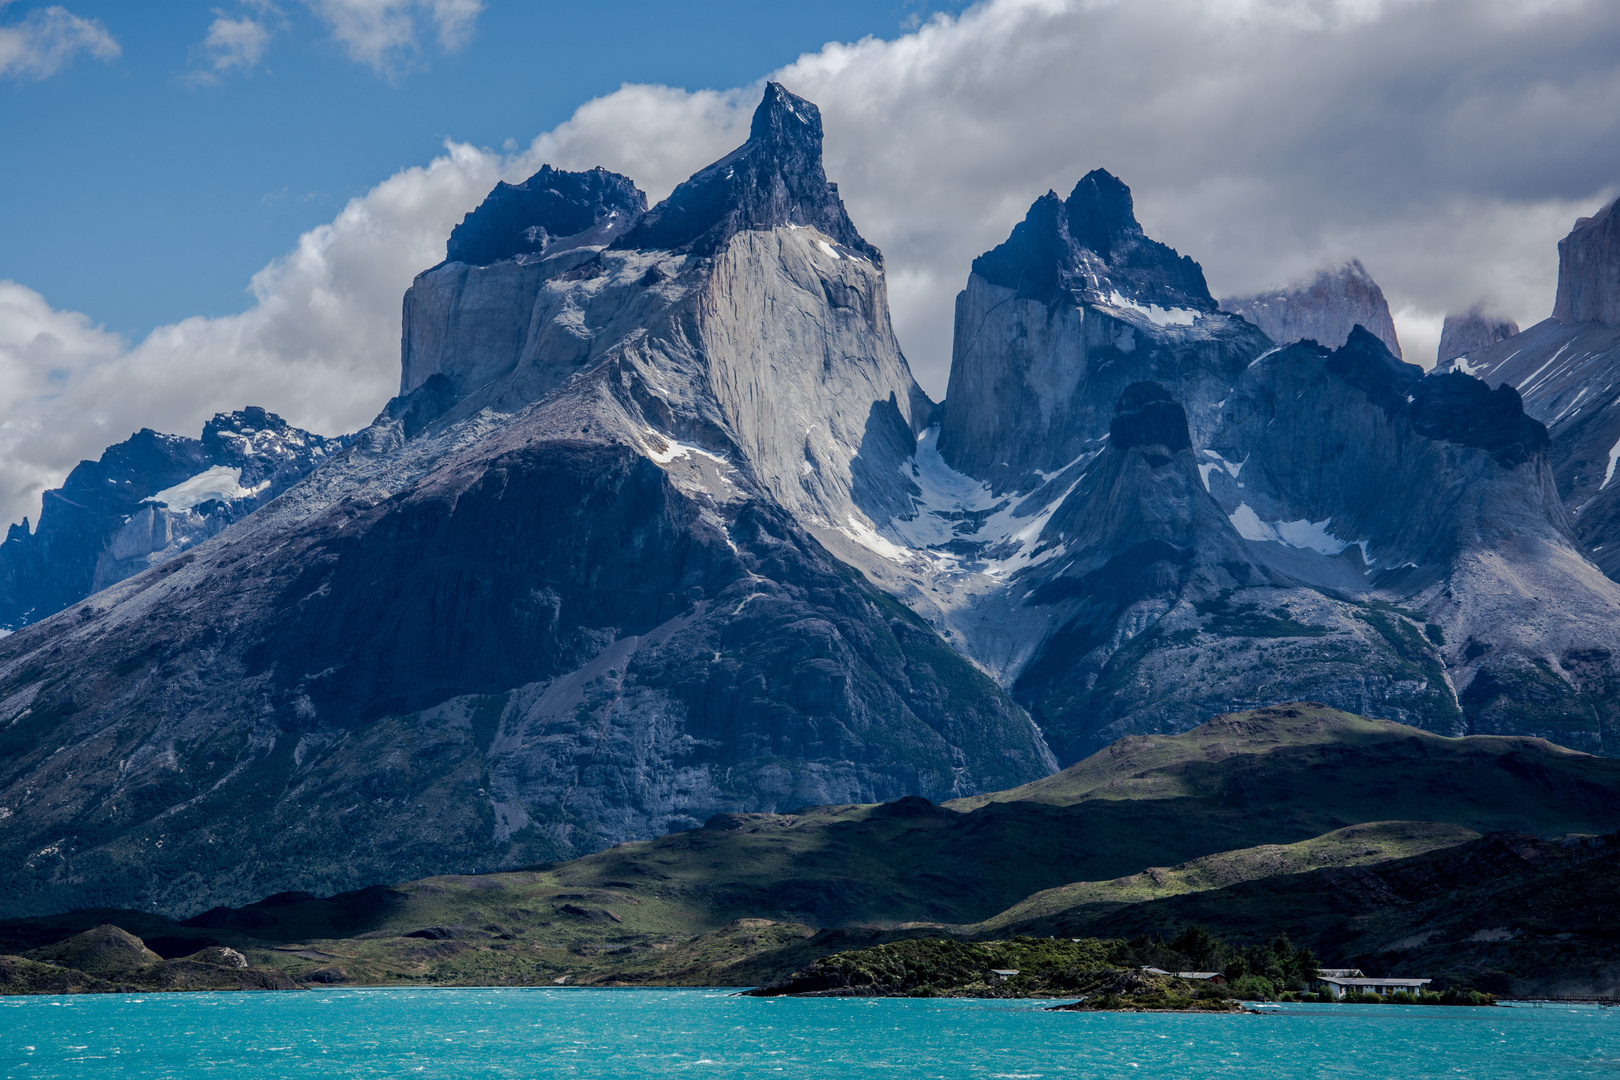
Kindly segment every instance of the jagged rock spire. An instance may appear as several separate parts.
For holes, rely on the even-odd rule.
[[[1107,171],[1097,168],[1078,181],[1066,201],[1051,191],[1037,200],[1006,242],[975,259],[972,270],[990,283],[1017,290],[1021,296],[1048,302],[1065,292],[1079,294],[1079,299],[1107,299],[1116,289],[1132,302],[1213,311],[1216,306],[1197,262],[1146,236],[1135,216],[1130,188]]]
[[[822,160],[822,126],[818,107],[772,81],[752,119],[749,139],[741,147],[687,179],[612,246],[619,249],[652,248],[712,256],[736,232],[794,225],[814,227],[849,248],[878,261],[881,254],[860,236],[844,209],[835,184],[827,182]]]

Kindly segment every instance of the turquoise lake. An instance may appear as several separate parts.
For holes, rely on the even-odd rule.
[[[394,1077],[457,1078],[589,1077],[964,1078],[1010,1079],[1175,1077],[1388,1078],[1620,1077],[1620,1009],[1576,1006],[1473,1008],[1308,1005],[1268,1009],[1265,1015],[1160,1015],[1049,1013],[1030,1001],[887,999],[801,1000],[738,998],[716,991],[513,989],[436,989],[0,998],[0,1076],[7,1078]]]

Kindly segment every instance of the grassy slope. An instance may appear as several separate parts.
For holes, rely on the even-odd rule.
[[[1404,858],[1478,839],[1479,834],[1462,827],[1443,823],[1395,821],[1352,826],[1290,845],[1265,845],[1212,855],[1169,868],[1151,868],[1137,874],[1105,882],[1080,882],[1038,892],[996,916],[961,930],[975,935],[1014,932],[1074,909],[1101,910],[1189,893],[1206,891],[1273,876],[1300,873],[1323,868],[1359,866]]]
[[[101,912],[0,925],[0,950],[22,949],[98,922],[117,922],[170,956],[193,952],[201,940],[227,944],[298,975],[333,965],[361,981],[518,982],[620,978],[630,981],[748,982],[831,951],[942,925],[1013,924],[1009,909],[1029,899],[1032,918],[1062,902],[1060,893],[1037,899],[1044,890],[1071,888],[1077,903],[1109,906],[1153,895],[1136,875],[1146,867],[1176,867],[1157,888],[1204,888],[1310,864],[1346,865],[1443,841],[1464,832],[1391,826],[1356,849],[1360,834],[1323,836],[1365,822],[1436,822],[1479,833],[1515,828],[1547,835],[1620,829],[1620,764],[1525,738],[1448,738],[1303,704],[1219,718],[1181,736],[1126,739],[1053,777],[1011,791],[936,808],[918,799],[880,806],[819,807],[792,814],[723,815],[703,828],[619,847],[567,863],[500,874],[433,878],[328,898],[273,898],[241,910],[212,912],[182,927],[150,915]],[[879,925],[887,930],[825,930],[855,924]]]

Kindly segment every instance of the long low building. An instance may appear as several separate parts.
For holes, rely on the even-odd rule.
[[[1319,977],[1320,984],[1328,986],[1335,999],[1343,998],[1347,993],[1373,993],[1385,995],[1403,991],[1414,994],[1420,993],[1432,980],[1428,978],[1376,978],[1331,976],[1323,975]]]

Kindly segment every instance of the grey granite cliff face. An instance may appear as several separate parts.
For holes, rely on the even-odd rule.
[[[1361,325],[1378,337],[1395,357],[1400,358],[1402,354],[1386,298],[1379,287],[1358,260],[1352,260],[1335,270],[1319,272],[1312,281],[1250,296],[1222,299],[1221,309],[1244,316],[1280,345],[1310,339],[1333,349],[1345,343],[1353,327]]]
[[[1487,316],[1482,306],[1476,306],[1463,314],[1448,314],[1445,318],[1437,354],[1437,364],[1444,370],[1450,367],[1450,362],[1459,357],[1488,348],[1498,342],[1518,334],[1521,330],[1514,321]]]
[[[82,461],[59,488],[45,491],[39,527],[13,523],[0,550],[0,629],[13,630],[46,617],[118,581],[174,557],[270,501],[308,473],[344,442],[304,432],[261,408],[250,407],[238,412],[218,414],[205,425],[200,439],[163,435],[146,428],[104,452],[98,462]]]
[[[905,469],[932,406],[916,387],[890,329],[881,266],[865,241],[819,213],[837,206],[821,173],[814,107],[772,87],[743,150],[724,159],[750,182],[727,188],[705,169],[702,193],[731,192],[693,242],[641,248],[587,233],[482,265],[450,261],[419,276],[406,300],[403,393],[354,441],[285,495],[210,540],[0,644],[0,805],[7,806],[0,887],[8,911],[105,903],[191,911],[294,887],[324,893],[374,881],[558,859],[697,824],[713,814],[923,795],[933,799],[1008,786],[1051,771],[1054,760],[1025,712],[918,617],[829,554],[826,544],[876,543],[875,516],[909,503],[915,484]],[[623,189],[615,180],[550,174],[547,190]],[[684,186],[647,216],[672,221],[694,189]]]
[[[1212,408],[1246,365],[1271,343],[1243,321],[1216,311],[1198,263],[1145,236],[1135,219],[1129,189],[1112,175],[1098,169],[1079,181],[1066,201],[1051,192],[1037,200],[1006,242],[976,259],[965,290],[957,297],[951,373],[937,447],[952,469],[991,484],[996,491],[1028,491],[1096,449],[1108,432],[1116,399],[1130,384],[1151,379],[1166,388],[1187,406],[1196,441],[1214,424]]]
[[[1620,199],[1611,202],[1591,218],[1578,219],[1572,232],[1559,242],[1559,278],[1553,318],[1569,326],[1594,321],[1620,326]]]
[[[1546,429],[1524,415],[1515,392],[1456,373],[1428,377],[1395,359],[1371,334],[1358,329],[1338,351],[1301,343],[1266,355],[1230,390],[1211,449],[1195,450],[1162,388],[1123,394],[1111,439],[1043,527],[1035,559],[1012,577],[1018,607],[1047,610],[1049,631],[1012,683],[1064,761],[1076,760],[1121,735],[1178,729],[1240,704],[1306,695],[1446,733],[1532,733],[1593,751],[1620,752],[1610,682],[1620,641],[1620,591],[1584,559],[1571,537],[1548,462]]]

